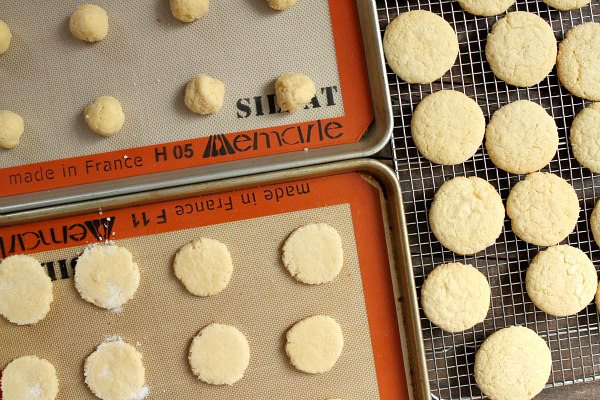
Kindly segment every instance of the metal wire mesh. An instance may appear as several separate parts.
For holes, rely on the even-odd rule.
[[[429,229],[427,215],[434,193],[444,181],[457,175],[478,176],[485,179],[498,189],[503,199],[507,198],[510,189],[522,176],[507,173],[494,167],[482,146],[474,157],[463,164],[452,166],[442,166],[431,163],[419,154],[411,138],[410,125],[412,111],[424,96],[441,89],[454,89],[462,91],[479,103],[487,118],[501,106],[519,99],[529,99],[542,105],[554,117],[559,129],[560,142],[558,153],[545,171],[556,173],[571,182],[575,188],[582,208],[577,226],[566,242],[580,248],[590,256],[596,266],[600,266],[600,250],[593,240],[589,226],[589,218],[595,202],[600,196],[600,177],[581,167],[574,158],[568,140],[568,131],[575,114],[585,106],[582,100],[574,97],[560,85],[555,70],[540,84],[531,88],[517,88],[495,78],[484,56],[485,37],[498,17],[475,17],[462,11],[457,2],[449,0],[377,0],[382,37],[386,26],[400,13],[416,9],[429,10],[445,18],[457,30],[460,46],[459,59],[450,72],[432,85],[411,85],[401,81],[388,66],[388,76],[394,113],[394,137],[392,141],[394,164],[402,188],[416,282],[419,294],[425,276],[438,264],[456,261],[474,265],[487,276],[492,287],[491,309],[486,320],[465,332],[454,334],[446,333],[431,324],[421,311],[421,318],[432,397],[442,399],[483,398],[473,379],[473,364],[475,352],[485,338],[498,329],[516,324],[530,327],[548,342],[552,352],[553,368],[548,386],[558,386],[600,379],[600,336],[598,315],[593,304],[575,316],[558,318],[550,316],[535,308],[525,292],[524,275],[529,262],[541,248],[523,242],[514,235],[507,218],[502,235],[495,244],[473,257],[458,256],[441,246]],[[559,41],[569,28],[583,22],[600,21],[600,5],[594,0],[593,4],[576,11],[560,12],[550,8],[542,1],[518,0],[511,10],[533,11],[551,24]]]

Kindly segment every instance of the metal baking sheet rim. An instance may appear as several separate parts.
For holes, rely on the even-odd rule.
[[[156,190],[145,193],[138,193],[68,204],[50,206],[42,209],[28,210],[0,216],[0,227],[67,216],[100,210],[107,211],[111,209],[170,200],[199,194],[207,195],[213,193],[236,190],[270,184],[275,184],[300,179],[307,179],[352,172],[364,173],[375,178],[383,188],[386,201],[391,244],[395,262],[391,266],[392,281],[396,301],[403,355],[407,373],[406,377],[410,399],[428,399],[430,391],[421,327],[408,238],[400,187],[393,171],[381,162],[370,159],[358,159],[315,166],[311,166],[261,174]]]
[[[366,60],[374,115],[374,120],[360,140],[355,143],[336,146],[330,146],[311,150],[298,157],[298,152],[294,152],[171,171],[96,183],[0,198],[0,216],[21,211],[100,198],[110,197],[202,182],[318,164],[369,156],[381,150],[391,138],[393,127],[391,103],[381,41],[375,0],[356,0],[357,5]]]

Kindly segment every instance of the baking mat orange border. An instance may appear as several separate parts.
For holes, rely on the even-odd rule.
[[[206,137],[123,150],[56,160],[0,169],[0,197],[36,192],[91,183],[232,161],[357,142],[366,131],[373,119],[373,112],[356,0],[329,0],[329,4],[342,94],[346,114],[341,117],[236,133],[216,134]]]
[[[383,221],[382,205],[379,191],[365,180],[358,172],[337,175],[259,187],[255,188],[119,209],[102,214],[96,213],[41,222],[0,228],[0,259],[15,254],[27,254],[92,243],[148,235],[297,211],[348,203],[351,209],[375,364],[381,400],[409,399],[399,333],[395,302]],[[203,212],[197,211],[197,204],[201,204]]]

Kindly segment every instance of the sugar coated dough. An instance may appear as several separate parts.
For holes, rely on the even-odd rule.
[[[573,27],[567,32],[564,40],[560,43],[557,61],[557,70],[560,81],[573,95],[592,101],[600,101],[600,23],[594,23],[590,22]]]
[[[176,256],[174,262],[174,272],[189,292],[197,296],[208,296],[216,294],[222,291],[228,284],[231,278],[233,271],[233,263],[227,246],[217,240],[208,238],[202,238],[193,241],[181,247]]]
[[[6,110],[0,110],[0,147],[7,149],[11,149],[17,146],[20,142],[21,137],[24,131],[24,120],[19,114]]]
[[[275,83],[275,92],[279,108],[283,111],[294,112],[298,111],[305,107],[312,99],[316,94],[316,86],[312,79],[303,73],[287,73],[280,76]]]
[[[481,16],[492,16],[500,14],[504,12],[514,4],[516,0],[458,0],[458,2],[464,10],[474,15]]]
[[[242,379],[250,360],[250,348],[246,337],[235,327],[228,325],[214,323],[203,328],[193,340],[189,352],[189,363],[194,374],[201,380],[209,384],[218,385],[232,385]]]
[[[457,36],[451,25],[441,17],[431,12],[423,10],[415,10],[401,14],[390,23],[386,29],[383,42],[384,51],[387,62],[392,69],[400,78],[409,83],[427,84],[439,79],[452,68],[458,56],[459,48]]]
[[[590,3],[592,0],[544,0],[544,2],[550,6],[559,10],[574,10],[582,7]]]
[[[449,263],[437,266],[427,277],[424,282],[421,293],[421,304],[428,319],[435,325],[448,332],[460,332],[470,328],[484,320],[489,309],[491,292],[490,286],[484,275],[472,266],[459,263]]]
[[[584,252],[577,248],[566,245],[552,246],[538,253],[532,261],[527,270],[526,277],[526,290],[533,303],[540,309],[548,314],[556,316],[567,316],[576,314],[587,306],[594,298],[598,284],[596,270],[592,262]]]
[[[486,149],[493,163],[499,168],[511,173],[522,174],[534,172],[548,165],[558,150],[559,138],[557,125],[552,117],[538,104],[525,100],[521,100],[509,104],[502,107],[494,113],[486,129]]]
[[[103,400],[137,400],[143,397],[142,394],[147,391],[145,387],[145,368],[143,362],[143,356],[131,345],[120,340],[101,343],[95,351],[87,357],[84,367],[85,382],[92,392],[99,398]]]
[[[169,0],[171,13],[174,17],[182,22],[186,22],[187,23],[192,22],[207,14],[209,7],[209,0]]]
[[[119,132],[123,127],[125,120],[125,115],[119,100],[111,96],[101,96],[88,105],[84,111],[84,118],[89,128],[95,133],[99,135],[109,137]]]
[[[10,46],[12,35],[11,31],[9,27],[4,21],[0,20],[0,55],[1,55],[7,52],[7,51]]]
[[[298,1],[299,0],[266,0],[268,5],[272,8],[276,10],[281,11],[285,10],[295,5]]]
[[[58,394],[59,388],[59,384],[55,368],[49,361],[33,356],[24,356],[11,361],[2,372],[2,376],[0,385],[2,389],[2,395],[4,400],[54,400]]]
[[[74,278],[76,288],[84,300],[92,303],[99,307],[107,309],[115,309],[122,306],[133,297],[139,285],[140,279],[140,274],[138,266],[133,260],[132,255],[126,248],[114,245],[96,245],[87,248],[77,260]]]
[[[549,173],[536,172],[528,175],[525,179],[517,183],[511,190],[506,203],[507,213],[511,221],[513,233],[526,242],[540,246],[549,246],[554,245],[565,239],[574,230],[579,214],[579,204],[576,192],[570,184],[559,176]]]
[[[303,226],[295,230],[288,238],[283,247],[283,263],[293,277],[299,281],[308,284],[321,284],[330,282],[336,278],[340,272],[343,265],[343,249],[341,237],[335,229],[326,223],[316,223]]]
[[[550,73],[556,62],[557,50],[557,43],[552,28],[545,20],[533,13],[518,11],[508,13],[505,17],[496,22],[488,36],[485,50],[486,56],[492,70],[497,77],[510,84],[521,87],[528,87],[538,84]]]
[[[301,371],[312,374],[323,373],[330,371],[338,360],[342,352],[344,344],[344,339],[342,330],[338,323],[330,316],[316,315],[304,319],[298,322],[291,328],[287,331],[287,341],[285,349],[288,356],[294,367]]]
[[[493,186],[483,179],[476,177],[457,177],[444,182],[435,195],[429,213],[429,222],[433,233],[443,246],[460,255],[474,254],[493,244],[500,235],[502,230],[505,212],[501,197]]]
[[[595,241],[600,248],[600,199],[596,204],[596,205],[591,215],[590,223],[591,227],[591,230]]]
[[[97,42],[105,39],[108,33],[109,26],[108,15],[104,9],[94,4],[80,4],[71,15],[69,23],[69,27],[72,34],[78,39],[89,42]]]
[[[200,115],[206,115],[216,113],[222,109],[224,101],[225,87],[224,83],[218,79],[205,75],[200,74],[193,78],[186,86],[184,101],[189,110]]]
[[[574,154],[579,163],[585,167],[589,168],[593,173],[600,173],[600,103],[593,103],[579,112],[573,121],[570,133],[570,140]]]
[[[0,314],[9,321],[18,325],[34,324],[42,320],[48,314],[53,297],[52,283],[41,264],[34,257],[23,255],[15,255],[6,258],[0,262]]]
[[[545,341],[529,328],[517,326],[497,330],[485,340],[477,352],[475,357],[474,372],[476,383],[483,393],[491,399],[505,400],[514,399],[531,399],[541,392],[550,376],[552,365],[551,351]]]

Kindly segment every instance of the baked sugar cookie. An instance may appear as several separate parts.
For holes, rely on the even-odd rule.
[[[17,146],[20,142],[25,127],[23,118],[19,114],[6,110],[0,110],[0,147],[7,149],[11,149]]]
[[[69,26],[71,33],[78,39],[89,42],[97,42],[105,39],[108,33],[109,26],[108,15],[104,9],[94,4],[80,4],[73,12],[70,17]]]
[[[123,127],[125,120],[125,115],[119,100],[111,96],[101,96],[88,105],[84,111],[84,118],[89,128],[95,133],[102,136],[109,137],[119,132]]]
[[[504,12],[514,4],[516,0],[457,0],[458,2],[465,11],[478,16],[492,16],[500,14]]]
[[[59,388],[59,384],[54,366],[49,361],[33,356],[24,356],[11,361],[2,372],[2,376],[0,385],[2,389],[2,395],[4,400],[54,400],[58,394]]]
[[[565,11],[568,10],[574,10],[582,7],[590,3],[592,0],[544,0],[545,3],[554,8]]]
[[[291,112],[295,112],[300,110],[308,104],[316,94],[316,86],[312,79],[303,73],[287,73],[280,76],[275,83],[275,92],[279,108],[283,111]]]
[[[560,44],[557,61],[557,70],[560,81],[573,95],[592,101],[600,101],[600,23],[589,22],[574,27],[567,31],[565,38]]]
[[[574,155],[580,164],[588,168],[595,173],[600,173],[600,103],[593,103],[579,112],[573,121],[570,133],[570,140]]]
[[[169,0],[170,8],[172,15],[177,19],[182,22],[188,23],[196,20],[203,16],[208,12],[209,8],[209,0]]]
[[[595,241],[600,248],[600,199],[596,204],[596,205],[591,215],[590,223],[591,227],[591,230]]]
[[[9,27],[4,21],[0,20],[0,55],[1,55],[7,52],[7,51],[10,46],[12,35],[11,31]]]

